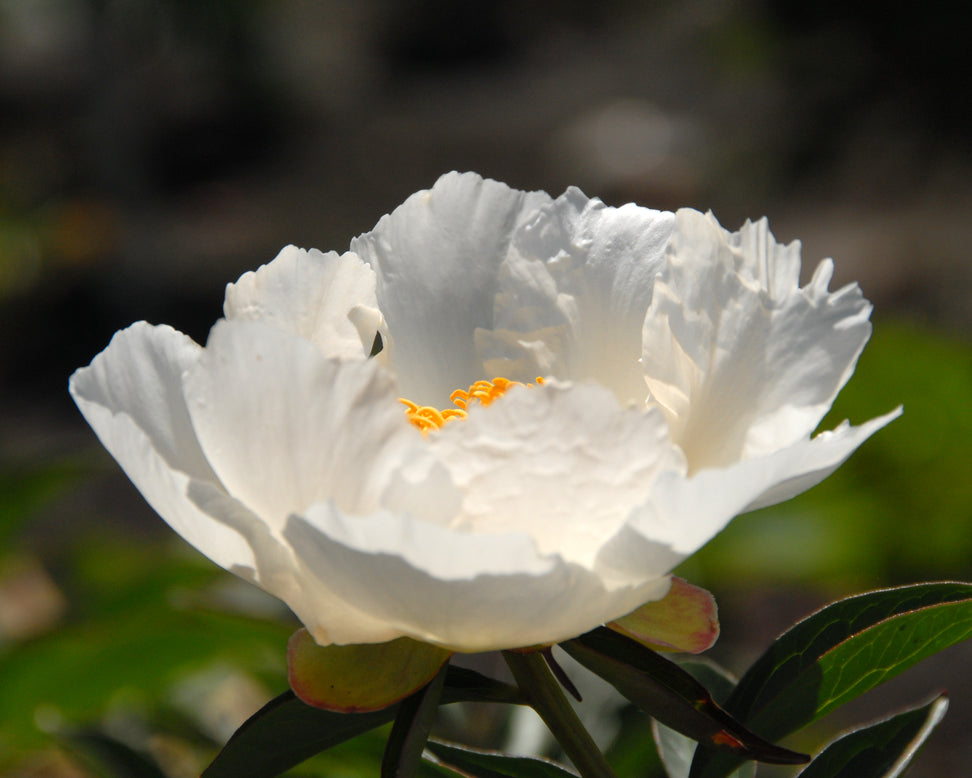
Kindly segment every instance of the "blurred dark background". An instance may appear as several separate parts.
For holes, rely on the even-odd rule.
[[[0,488],[0,608],[46,586],[48,616],[18,632],[0,619],[0,665],[78,625],[90,616],[75,594],[97,584],[85,577],[98,533],[168,548],[172,538],[100,449],[66,393],[67,376],[105,347],[113,332],[138,319],[170,323],[202,342],[221,310],[223,286],[289,244],[340,250],[405,198],[450,169],[473,170],[519,188],[559,193],[572,184],[611,203],[711,209],[728,229],[765,214],[779,240],[802,239],[807,272],[824,256],[836,257],[836,286],[856,279],[876,306],[876,337],[838,410],[857,423],[905,401],[906,417],[863,450],[818,496],[741,525],[690,568],[723,602],[725,661],[738,670],[782,628],[823,601],[861,589],[928,578],[969,578],[972,520],[967,433],[972,432],[972,261],[972,91],[965,77],[968,29],[963,7],[950,3],[792,3],[768,0],[460,2],[445,0],[235,0],[0,0]],[[913,775],[958,775],[971,756],[969,650],[959,647],[901,688],[894,704],[912,703],[944,685],[953,690],[953,710]],[[90,699],[69,715],[102,715]],[[858,716],[887,712],[883,697]]]

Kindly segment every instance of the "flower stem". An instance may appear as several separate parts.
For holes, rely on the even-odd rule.
[[[519,687],[529,703],[536,711],[584,778],[615,778],[613,771],[587,731],[581,723],[543,658],[541,652],[522,652],[504,651],[503,655]]]

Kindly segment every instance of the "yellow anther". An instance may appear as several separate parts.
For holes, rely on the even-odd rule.
[[[475,382],[466,389],[458,389],[451,393],[450,400],[457,407],[440,410],[430,406],[421,406],[404,398],[398,398],[405,407],[405,413],[408,420],[425,434],[434,429],[440,429],[447,423],[455,419],[466,418],[469,404],[475,402],[487,406],[503,395],[513,386],[522,386],[522,383],[497,376],[492,381],[482,380]],[[542,385],[545,379],[537,377],[534,383],[526,386]]]

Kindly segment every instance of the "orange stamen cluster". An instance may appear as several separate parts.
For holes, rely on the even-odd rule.
[[[431,406],[421,406],[404,398],[399,398],[399,402],[406,406],[405,414],[408,420],[425,434],[434,429],[441,429],[446,423],[455,419],[467,418],[469,404],[476,402],[484,406],[490,405],[493,401],[502,396],[513,386],[521,386],[525,384],[497,376],[492,381],[482,380],[475,382],[465,390],[459,388],[450,394],[450,401],[457,407],[439,410]],[[537,377],[534,383],[526,386],[542,385],[545,379]]]

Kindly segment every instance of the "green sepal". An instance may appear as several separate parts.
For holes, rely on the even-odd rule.
[[[699,653],[711,647],[720,635],[716,601],[712,594],[677,577],[672,577],[670,590],[663,599],[646,603],[633,612],[606,625],[610,628],[657,651],[674,651],[692,653]]]
[[[302,628],[295,632],[288,644],[288,676],[291,688],[302,701],[315,707],[345,713],[374,711],[390,706],[425,686],[448,660],[453,653],[442,648],[403,637],[386,643],[337,646],[319,646],[307,630]]]

